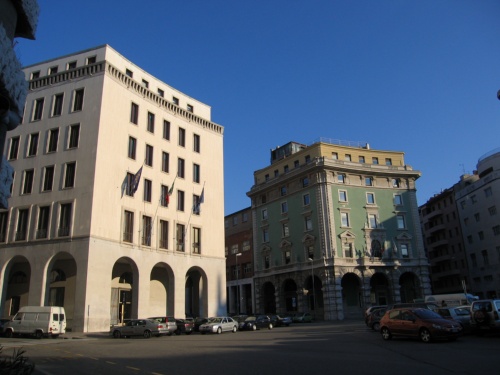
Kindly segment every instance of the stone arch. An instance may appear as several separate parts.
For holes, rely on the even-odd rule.
[[[139,275],[139,271],[135,262],[130,257],[121,257],[113,265],[111,277],[111,299],[110,322],[112,324],[117,324],[121,322],[125,319],[129,319],[137,317],[138,311]]]
[[[399,279],[400,290],[401,302],[404,303],[414,302],[416,300],[422,299],[423,297],[421,289],[420,281],[417,275],[412,272],[408,271],[402,273]]]
[[[299,300],[298,292],[299,292],[297,284],[294,280],[289,278],[284,281],[282,285],[282,293],[284,301],[284,312],[296,312],[298,308],[298,304]]]
[[[151,270],[150,274],[149,303],[149,315],[153,316],[174,315],[175,291],[175,280],[173,270],[168,264],[162,262],[154,265]]]
[[[370,303],[373,305],[387,305],[393,302],[392,299],[390,289],[390,284],[388,279],[386,275],[380,272],[375,272],[370,278]]]
[[[266,313],[275,314],[276,312],[276,307],[275,292],[276,292],[274,284],[269,281],[263,284],[261,290],[261,301],[260,305],[263,309],[262,313]]]
[[[185,317],[200,317],[207,316],[208,312],[208,279],[204,270],[199,267],[192,267],[186,272],[185,279]]]
[[[19,309],[21,307],[29,304],[30,284],[32,274],[30,261],[23,256],[15,256],[5,263],[2,270],[2,283],[1,304],[2,308],[1,311],[2,317],[12,317]]]
[[[342,291],[342,298],[344,314],[346,318],[358,318],[362,316],[362,284],[360,276],[353,272],[347,272],[343,274],[341,281]]]

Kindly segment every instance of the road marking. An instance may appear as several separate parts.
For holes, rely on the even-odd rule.
[[[138,368],[133,367],[129,366],[126,366],[126,368],[138,371],[140,371],[140,369]]]
[[[115,365],[116,363],[110,361],[106,361],[106,363],[110,364]]]

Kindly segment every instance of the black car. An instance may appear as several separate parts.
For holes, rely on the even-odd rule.
[[[263,328],[272,329],[273,327],[273,322],[272,322],[270,317],[266,315],[260,315],[256,316],[251,316],[247,317],[244,321],[239,323],[239,330],[252,330],[254,331],[258,329]]]
[[[285,326],[288,327],[291,323],[292,325],[292,319],[290,316],[272,315],[270,317],[272,322],[275,327],[281,327]]]
[[[194,319],[194,325],[193,330],[197,332],[199,332],[199,327],[203,324],[204,324],[208,322],[208,318],[205,318],[199,317]]]
[[[195,324],[193,319],[176,319],[177,328],[175,332],[176,335],[179,335],[183,333],[190,335],[194,330],[194,328]]]

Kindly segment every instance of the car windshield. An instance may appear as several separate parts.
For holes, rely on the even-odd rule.
[[[256,319],[256,317],[255,317],[251,316],[253,317],[248,317],[244,320],[247,321],[255,321]]]
[[[223,318],[211,318],[209,321],[209,323],[221,323],[222,319]]]
[[[430,310],[422,309],[417,310],[413,311],[416,316],[422,319],[442,319],[442,317],[438,314],[437,313]]]

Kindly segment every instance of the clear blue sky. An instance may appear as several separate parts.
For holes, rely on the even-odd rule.
[[[212,121],[225,126],[225,214],[231,213],[251,205],[246,195],[253,183],[253,171],[269,165],[270,149],[291,141],[309,144],[321,137],[367,142],[375,149],[405,151],[405,162],[423,173],[417,184],[419,205],[459,180],[461,174],[473,172],[480,156],[500,145],[500,102],[495,96],[500,87],[500,1],[496,0],[243,0],[169,0],[119,1],[107,0],[79,2],[58,0],[39,0],[41,12],[35,41],[17,39],[16,53],[24,66],[103,44],[109,44],[127,58],[166,83],[212,107]]]

